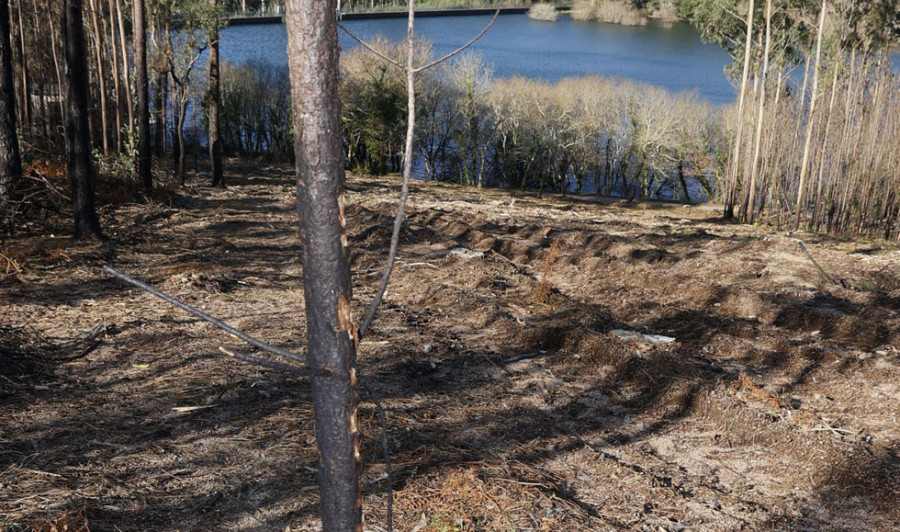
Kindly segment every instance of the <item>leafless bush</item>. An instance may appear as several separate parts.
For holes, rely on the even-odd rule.
[[[559,16],[555,6],[553,4],[545,3],[540,3],[538,4],[533,4],[529,9],[527,14],[529,18],[542,21],[556,21]]]
[[[596,0],[581,0],[573,4],[570,11],[570,15],[573,20],[585,21],[594,20],[597,18],[595,12]]]
[[[602,22],[632,26],[638,26],[647,24],[647,17],[640,11],[630,6],[626,2],[619,0],[603,0],[595,7],[594,12],[596,19]]]

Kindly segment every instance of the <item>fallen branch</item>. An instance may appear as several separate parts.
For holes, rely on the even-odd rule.
[[[807,257],[816,267],[819,271],[827,280],[833,284],[837,285],[841,285],[841,283],[836,282],[819,264],[813,257],[808,250],[802,241],[796,238],[796,241],[801,249]]]
[[[227,355],[245,362],[291,374],[301,376],[322,376],[326,377],[334,375],[330,370],[304,367],[297,367],[256,357],[228,349],[224,347],[220,346],[219,351]]]
[[[538,352],[522,354],[503,359],[501,360],[505,364],[510,364],[512,363],[546,356],[550,354],[548,351],[540,351]]]
[[[122,273],[105,264],[104,269],[112,275],[149,293],[208,322],[242,340],[267,352],[295,361],[305,363],[305,358],[286,350],[266,343],[232,327],[206,313],[152,287],[143,282]],[[290,373],[328,377],[332,376],[334,372],[327,368],[300,368],[267,361],[246,355],[242,357],[235,353],[225,352],[230,355],[255,364],[272,368],[274,363],[278,365],[277,369],[291,368]]]

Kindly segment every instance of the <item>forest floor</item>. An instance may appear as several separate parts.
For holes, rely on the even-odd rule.
[[[359,348],[366,530],[386,529],[386,474],[374,396],[385,406],[392,456],[395,529],[421,532],[533,530],[738,531],[892,531],[900,528],[900,251],[881,241],[848,241],[723,222],[712,208],[594,202],[416,182],[394,276],[374,326]],[[0,531],[71,530],[122,531],[317,530],[319,512],[309,382],[222,357],[219,347],[247,350],[237,339],[103,272],[106,262],[271,343],[303,352],[304,317],[292,171],[284,166],[233,167],[227,191],[200,186],[161,192],[152,200],[102,208],[107,241],[91,243],[27,232],[2,240],[0,274]],[[354,316],[363,316],[382,272],[399,183],[396,178],[349,177],[347,214],[353,252]],[[796,236],[834,282],[829,281],[803,252]]]

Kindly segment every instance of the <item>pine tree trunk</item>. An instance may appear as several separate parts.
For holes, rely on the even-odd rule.
[[[210,157],[213,186],[225,187],[222,159],[223,148],[219,130],[220,116],[220,86],[219,43],[218,20],[214,20],[209,30],[209,115],[208,144]],[[218,7],[218,0],[211,0],[213,8],[217,13]]]
[[[66,51],[68,91],[67,100],[69,118],[66,123],[68,167],[75,218],[75,238],[101,238],[101,232],[94,202],[93,175],[88,128],[88,71],[82,12],[82,0],[65,0],[62,26]]]
[[[150,127],[149,122],[149,88],[147,68],[146,29],[146,15],[144,5],[144,0],[134,0],[133,36],[134,40],[135,71],[135,89],[137,93],[137,153],[138,175],[146,190],[150,190],[152,186],[151,163]]]
[[[13,213],[9,203],[17,200],[22,171],[19,144],[16,128],[15,84],[13,70],[9,0],[0,0],[0,216],[6,217]]]
[[[330,367],[336,372],[333,378],[312,378],[316,438],[319,449],[320,505],[324,531],[362,531],[359,478],[361,436],[357,419],[356,358],[357,332],[350,315],[351,289],[349,271],[349,255],[343,205],[345,176],[343,162],[339,94],[338,45],[334,0],[287,0],[288,53],[292,87],[293,120],[298,183],[298,204],[303,255],[303,272],[306,304],[308,363],[313,368]]]

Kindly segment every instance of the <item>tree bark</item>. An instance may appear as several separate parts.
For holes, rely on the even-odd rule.
[[[339,95],[338,44],[335,16],[335,0],[287,0],[288,53],[292,88],[292,102],[298,184],[298,205],[303,256],[309,366],[316,368],[328,367],[336,372],[333,378],[312,377],[316,437],[319,448],[320,502],[324,531],[362,531],[361,504],[359,484],[361,436],[357,419],[356,358],[357,332],[350,315],[351,288],[349,270],[349,257],[343,205],[345,175],[343,161]]]
[[[19,144],[16,127],[15,83],[13,71],[9,0],[0,0],[0,215],[5,217],[13,212],[9,207],[10,203],[17,200],[22,171]]]
[[[94,201],[93,176],[88,128],[88,70],[82,11],[82,0],[65,0],[62,26],[66,51],[68,91],[67,103],[68,107],[68,119],[66,125],[68,160],[68,167],[75,218],[75,238],[101,238],[101,232]]]
[[[146,33],[146,15],[144,5],[144,0],[134,0],[133,35],[134,40],[135,82],[135,89],[137,93],[137,104],[136,112],[138,120],[137,131],[137,153],[138,175],[146,190],[152,189],[150,129],[149,120],[149,88],[147,68]]]
[[[218,17],[215,17],[209,29],[209,47],[210,51],[209,62],[209,115],[208,144],[210,157],[213,186],[225,187],[225,183],[222,162],[222,153],[223,149],[219,131],[220,115],[220,81]],[[211,0],[214,12],[218,13],[218,0]]]

